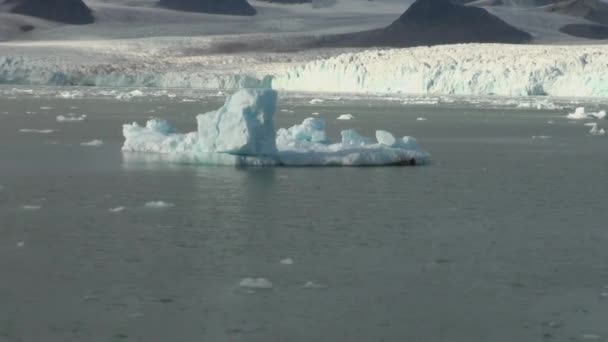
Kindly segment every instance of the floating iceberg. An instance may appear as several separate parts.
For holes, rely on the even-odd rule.
[[[600,129],[597,123],[590,123],[585,125],[590,126],[591,126],[591,128],[589,132],[590,135],[599,136],[604,136],[606,133],[604,129],[602,128]]]
[[[376,132],[377,141],[361,136],[353,130],[342,131],[342,141],[338,143],[331,143],[326,134],[324,121],[317,118],[307,118],[301,124],[275,131],[274,124],[274,115],[276,111],[277,93],[270,89],[243,89],[228,98],[221,109],[197,116],[198,132],[179,134],[166,121],[159,119],[149,120],[144,128],[136,123],[124,125],[122,130],[125,140],[122,150],[126,152],[138,152],[153,153],[167,157],[169,161],[199,163],[216,165],[259,166],[358,166],[381,165],[415,165],[427,163],[429,155],[419,147],[414,138],[408,137],[397,139],[389,132],[381,131]]]
[[[580,107],[576,108],[574,113],[569,113],[567,116],[568,119],[577,120],[582,120],[591,118],[600,119],[604,119],[606,116],[606,111],[603,111],[587,113],[584,107]]]

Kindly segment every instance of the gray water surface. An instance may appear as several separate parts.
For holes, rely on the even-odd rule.
[[[332,341],[492,342],[608,340],[608,185],[608,137],[590,137],[583,123],[566,121],[564,110],[547,111],[475,108],[467,105],[409,106],[384,103],[344,102],[313,106],[289,101],[277,115],[277,127],[287,127],[318,111],[327,122],[334,140],[341,129],[354,128],[369,136],[379,127],[400,135],[413,135],[432,154],[433,164],[421,167],[327,168],[229,168],[147,162],[121,155],[121,125],[154,115],[168,119],[182,130],[195,131],[194,115],[220,106],[220,98],[187,103],[161,98],[138,98],[131,101],[18,97],[0,99],[0,339],[6,341]],[[244,289],[238,283],[245,277],[261,277],[273,282],[273,289]],[[84,122],[57,123],[56,115],[71,113],[88,115]],[[161,209],[144,208],[145,203],[160,200],[175,206]],[[51,134],[21,133],[19,129],[58,129]],[[103,139],[101,147],[84,147],[81,142]],[[335,121],[343,112],[355,115],[353,121]],[[285,257],[294,259],[292,266],[279,263]],[[309,280],[322,288],[303,287]],[[35,211],[22,205],[41,206]],[[108,211],[123,206],[121,213]]]

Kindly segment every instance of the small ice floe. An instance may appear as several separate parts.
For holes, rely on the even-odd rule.
[[[549,120],[548,119],[547,124],[554,124],[554,121],[553,120]]]
[[[23,247],[24,247],[25,243],[24,241],[21,241],[17,243],[16,246],[20,248]]]
[[[318,112],[314,112],[312,113],[311,114],[311,115],[316,116],[320,115],[319,114]]]
[[[326,288],[326,286],[312,281],[307,281],[303,286],[304,288],[313,289],[321,289]]]
[[[51,107],[43,106],[39,108],[42,110],[50,110],[54,108]]]
[[[427,121],[427,119],[423,117],[419,117],[415,120],[420,121]]]
[[[289,258],[285,258],[285,259],[280,260],[280,263],[284,265],[292,265],[294,263],[293,259]]]
[[[41,206],[39,205],[22,205],[20,208],[24,210],[29,210],[34,211],[32,210],[37,210],[41,209]]]
[[[535,136],[537,135],[533,136],[532,135],[532,139],[539,140],[545,140],[550,139],[553,137],[551,136],[545,135],[541,135]]]
[[[95,139],[97,140],[93,140],[86,142],[82,142],[81,144],[82,146],[93,147],[98,147],[104,144],[102,140]]]
[[[597,123],[587,123],[586,126],[590,126],[591,128],[589,132],[587,132],[591,135],[596,136],[604,136],[606,133],[604,129],[602,128],[600,129]]]
[[[185,98],[180,101],[182,102],[196,102],[196,101],[195,99],[191,99]]]
[[[162,201],[152,201],[145,203],[144,207],[148,208],[157,209],[167,208],[174,207],[175,205],[171,203]]]
[[[343,114],[339,116],[338,115],[337,120],[350,120],[354,119],[354,116],[351,114]]]
[[[595,113],[588,113],[588,116],[591,117],[598,119],[605,119],[606,117],[606,111],[603,110]]]
[[[143,97],[144,95],[144,93],[140,90],[133,90],[133,91],[125,93],[120,94],[116,96],[116,99],[121,100],[128,100],[137,97]]]
[[[30,129],[24,128],[26,129],[20,129],[19,132],[24,133],[35,133],[44,134],[48,134],[52,133],[57,132],[57,130],[51,129]]]
[[[68,114],[66,115],[60,115],[56,117],[56,121],[59,122],[78,122],[83,121],[86,119],[87,115],[83,114],[83,115],[78,116],[74,114]]]
[[[580,337],[584,340],[597,340],[601,339],[601,336],[597,335],[598,334],[594,334],[586,333],[588,334],[584,334]]]
[[[70,99],[71,99],[82,96],[82,93],[77,91],[63,91],[65,92],[61,92],[58,96],[59,98]]]
[[[125,210],[125,207],[119,206],[121,207],[117,207],[108,209],[109,212],[116,213],[121,212]]]
[[[294,113],[294,111],[292,110],[287,109],[284,109],[280,110],[281,112],[286,113]]]
[[[577,107],[573,113],[569,113],[567,116],[568,119],[576,120],[580,120],[588,118],[584,107]]]
[[[309,103],[312,104],[317,104],[322,103],[325,101],[322,99],[317,98],[310,100]]]
[[[239,286],[244,288],[255,289],[271,289],[273,286],[272,282],[264,278],[253,278],[250,277],[242,279],[239,283]]]
[[[37,114],[37,112],[29,111],[24,112],[29,115],[33,115]]]

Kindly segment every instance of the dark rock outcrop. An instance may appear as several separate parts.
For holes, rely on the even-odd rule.
[[[91,11],[82,0],[8,0],[3,3],[3,7],[8,8],[8,11],[13,13],[41,18],[48,20],[70,24],[88,24],[94,22],[94,17]]]
[[[256,14],[255,8],[250,5],[247,0],[160,0],[158,4],[162,7],[174,10],[193,12],[230,15],[252,16]]]
[[[532,39],[531,35],[512,26],[481,8],[459,5],[446,0],[417,0],[406,11],[402,16],[386,28],[356,33],[323,37],[319,41],[319,46],[356,47],[370,47],[374,46],[399,47],[406,47],[464,43],[525,43]]]
[[[608,25],[608,3],[603,2],[600,0],[561,0],[563,1],[558,1],[546,7],[547,11],[566,15],[582,17],[588,20],[601,24]]]
[[[560,28],[559,31],[572,36],[586,38],[591,39],[604,40],[608,39],[608,26],[588,24],[569,24]]]

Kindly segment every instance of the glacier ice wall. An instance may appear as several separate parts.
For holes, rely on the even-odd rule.
[[[294,91],[329,92],[426,94],[523,96],[532,95],[544,95],[574,97],[608,97],[608,46],[543,46],[487,44],[455,45],[401,49],[375,50],[343,54],[326,59],[313,61],[300,66],[292,67],[275,77],[272,84],[274,89]]]
[[[375,142],[371,139],[363,137],[353,130],[343,131],[341,143],[330,143],[325,130],[325,122],[317,118],[308,118],[301,124],[285,129],[274,130],[274,114],[276,109],[277,93],[270,89],[243,89],[228,98],[223,106],[218,110],[197,116],[198,131],[184,134],[178,133],[164,120],[152,119],[143,127],[136,123],[123,125],[123,133],[125,140],[122,150],[126,152],[135,152],[162,155],[170,161],[189,162],[218,165],[257,166],[350,166],[373,165],[414,165],[427,163],[429,155],[419,147],[413,138],[407,136],[398,141],[390,132],[378,131],[376,136],[383,136]]]

